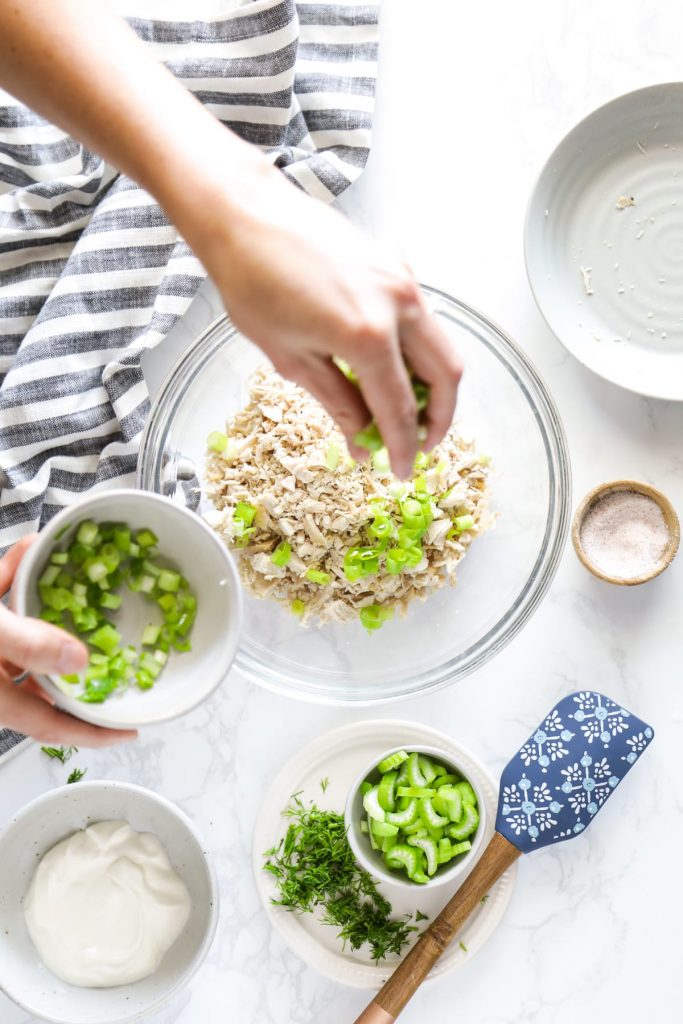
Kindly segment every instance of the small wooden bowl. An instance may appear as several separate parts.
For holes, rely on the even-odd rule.
[[[660,491],[645,483],[632,480],[620,480],[602,484],[596,487],[587,494],[578,507],[573,518],[572,531],[573,546],[580,561],[596,577],[613,584],[625,586],[639,585],[653,579],[668,567],[677,553],[680,540],[680,526],[677,514],[669,499]],[[648,496],[658,504],[663,514],[669,534],[669,542],[659,563],[651,573],[627,579],[614,577],[604,574],[589,561],[582,547],[580,534],[586,515],[598,501],[610,494],[624,491],[636,492]]]

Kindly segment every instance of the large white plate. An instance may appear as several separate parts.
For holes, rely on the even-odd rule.
[[[457,757],[464,770],[478,783],[485,796],[488,813],[486,843],[493,831],[497,805],[497,785],[483,765],[448,735],[416,723],[390,720],[372,720],[345,726],[321,736],[302,750],[280,770],[260,809],[254,832],[253,861],[257,887],[264,906],[273,924],[290,948],[310,966],[338,982],[359,988],[378,989],[388,977],[399,958],[391,957],[376,965],[365,948],[354,952],[342,949],[334,927],[320,923],[314,914],[299,915],[273,905],[270,899],[277,894],[274,878],[262,869],[265,851],[279,841],[286,831],[287,820],[281,815],[295,792],[305,801],[312,800],[321,808],[343,812],[349,788],[363,769],[376,755],[393,746],[429,745],[439,747]],[[479,951],[501,921],[512,894],[517,872],[515,864],[492,889],[488,898],[473,915],[433,970],[430,977],[438,977],[455,969]],[[433,919],[461,883],[462,877],[451,886],[447,884],[431,889],[414,889],[383,883],[378,888],[392,903],[395,915],[414,912],[418,909]],[[325,777],[330,783],[323,794],[320,783]],[[459,945],[461,940],[466,947],[466,953]]]
[[[577,359],[601,376],[629,390],[660,398],[683,400],[683,83],[655,85],[623,96],[596,110],[569,133],[553,153],[541,174],[528,208],[525,232],[525,253],[529,280],[539,308],[556,336]],[[589,268],[593,295],[586,295],[581,267]],[[619,197],[633,197],[635,205],[617,209]]]

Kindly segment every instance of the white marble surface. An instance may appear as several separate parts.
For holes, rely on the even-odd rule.
[[[680,684],[680,612],[683,595],[683,557],[663,577],[642,589],[612,589],[587,576],[569,548],[552,590],[528,627],[497,659],[456,687],[428,699],[360,712],[292,703],[231,676],[212,700],[179,723],[148,730],[137,744],[102,752],[83,752],[74,760],[93,776],[136,780],[177,801],[204,830],[219,873],[223,898],[219,935],[207,961],[190,986],[153,1024],[310,1024],[323,1018],[331,1024],[350,1024],[365,1002],[364,994],[327,982],[294,957],[271,931],[256,899],[249,858],[251,830],[261,792],[280,763],[313,736],[339,723],[367,717],[405,717],[448,729],[498,770],[551,703],[578,686],[598,686],[656,725],[655,744],[588,833],[571,843],[532,855],[521,864],[518,886],[506,919],[485,950],[458,973],[426,987],[402,1016],[407,1024],[433,1019],[481,1024],[635,1024],[646,1017],[667,1024],[680,1020],[680,850],[683,837],[683,791],[679,754],[683,740],[683,689]],[[554,393],[566,425],[573,461],[576,498],[602,479],[633,475],[662,486],[683,513],[683,405],[663,404],[618,391],[581,368],[548,333],[531,299],[522,264],[522,225],[528,193],[546,155],[575,122],[599,104],[627,90],[680,77],[683,9],[672,0],[599,0],[590,6],[568,0],[459,4],[448,0],[385,3],[375,149],[365,176],[342,203],[353,219],[400,245],[422,279],[458,295],[498,320],[532,356]],[[19,753],[1,769],[0,818],[65,777],[65,770],[32,748]],[[212,315],[211,301],[197,300],[179,345]],[[28,1024],[29,1018],[0,997],[2,1024]],[[149,372],[158,377],[173,340]]]

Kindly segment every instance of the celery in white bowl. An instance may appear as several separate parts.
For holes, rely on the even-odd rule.
[[[116,728],[133,728],[172,719],[190,710],[211,694],[229,672],[239,642],[242,617],[241,590],[232,558],[213,532],[197,517],[163,497],[136,490],[120,490],[88,496],[61,512],[46,526],[21,563],[12,594],[19,615],[51,615],[91,647],[88,677],[37,676],[40,683],[60,707],[89,722]],[[76,545],[90,551],[83,583],[83,564],[74,564],[73,552]],[[103,524],[116,524],[115,539],[102,541]],[[70,597],[75,607],[62,611],[62,600]],[[112,689],[99,701],[97,687]],[[106,589],[93,600],[102,583]]]

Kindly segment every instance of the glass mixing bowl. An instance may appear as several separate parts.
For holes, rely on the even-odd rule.
[[[369,636],[359,622],[305,627],[277,603],[245,595],[244,632],[235,664],[249,679],[283,693],[322,702],[370,704],[434,691],[474,671],[505,646],[526,623],[546,593],[558,566],[567,534],[571,501],[569,460],[563,428],[553,400],[529,360],[499,328],[473,309],[433,289],[423,288],[431,308],[461,354],[466,368],[458,400],[457,421],[492,460],[492,504],[498,518],[495,527],[475,540],[458,570],[457,587],[446,586],[426,600],[412,603],[406,618],[397,617]],[[166,495],[202,513],[210,507],[202,488],[206,437],[246,402],[248,377],[264,360],[262,353],[223,316],[192,344],[167,377],[153,406],[142,442],[138,470],[138,486]]]

